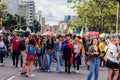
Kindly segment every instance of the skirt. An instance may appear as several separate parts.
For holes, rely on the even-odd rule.
[[[112,69],[119,69],[119,64],[114,62],[111,62],[109,59],[106,63],[106,67]]]
[[[36,57],[36,55],[34,54],[27,54],[27,61],[30,62],[34,62]]]

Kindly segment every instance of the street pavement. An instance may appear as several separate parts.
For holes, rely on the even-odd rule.
[[[44,72],[42,72],[38,70],[34,70],[33,74],[35,75],[34,77],[30,78],[26,78],[25,76],[21,76],[20,73],[20,67],[16,68],[13,66],[12,65],[12,60],[10,58],[6,58],[8,59],[5,59],[5,65],[4,67],[0,67],[0,80],[86,80],[88,72],[85,66],[81,66],[80,69],[80,74],[74,73],[76,72],[71,72],[71,74],[68,74],[64,72],[64,66],[61,67],[62,72],[61,73],[57,73],[56,70],[56,65],[57,64],[53,63],[52,62],[51,71],[50,73]],[[99,79],[97,80],[107,80],[107,69],[105,68],[100,68],[99,77]],[[93,78],[92,80],[94,80]],[[73,68],[72,69],[73,71]]]

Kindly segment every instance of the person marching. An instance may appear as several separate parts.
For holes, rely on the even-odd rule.
[[[92,41],[92,45],[89,47],[88,54],[90,58],[89,59],[90,66],[89,73],[87,79],[87,80],[91,80],[94,73],[94,80],[98,80],[99,69],[100,65],[100,60],[99,56],[100,54],[100,50],[98,46],[98,41],[95,37]]]
[[[12,56],[13,62],[13,66],[18,67],[19,58],[20,52],[19,46],[20,42],[20,35],[18,34],[16,34],[12,41],[12,49],[13,53]]]
[[[4,66],[4,61],[3,56],[4,58],[6,51],[7,53],[7,49],[5,43],[3,41],[3,36],[4,35],[0,34],[0,66]]]
[[[81,47],[82,45],[78,42],[80,41],[76,39],[78,39],[77,37],[74,41],[74,58],[73,63],[74,69],[76,69],[76,74],[77,73],[81,73],[79,71],[80,57]],[[76,68],[76,64],[77,64],[77,68]]]
[[[33,73],[33,69],[34,63],[36,56],[36,42],[34,38],[30,38],[29,41],[27,50],[28,52],[27,56],[28,70],[26,77],[32,77],[35,76],[31,73]]]
[[[71,34],[67,34],[66,37],[66,41],[65,39],[66,45],[64,45],[63,54],[65,62],[65,72],[70,73],[71,61],[70,61],[73,54],[73,44],[71,42],[71,37],[72,35]]]
[[[47,72],[50,72],[51,62],[52,64],[52,59],[54,48],[54,43],[52,38],[49,38],[46,44],[46,64]]]
[[[60,35],[58,35],[58,38],[54,44],[54,49],[57,60],[57,69],[56,67],[57,72],[58,72],[62,71],[60,69],[61,63],[60,59],[62,54],[61,52],[62,42],[62,36]]]

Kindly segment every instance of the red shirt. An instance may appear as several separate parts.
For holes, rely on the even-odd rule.
[[[12,47],[14,51],[19,51],[19,48],[20,40],[13,39],[12,44],[13,42],[13,47]]]

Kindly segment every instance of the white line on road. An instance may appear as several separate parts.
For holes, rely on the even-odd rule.
[[[11,76],[11,77],[6,80],[11,80],[15,78],[15,76]]]

